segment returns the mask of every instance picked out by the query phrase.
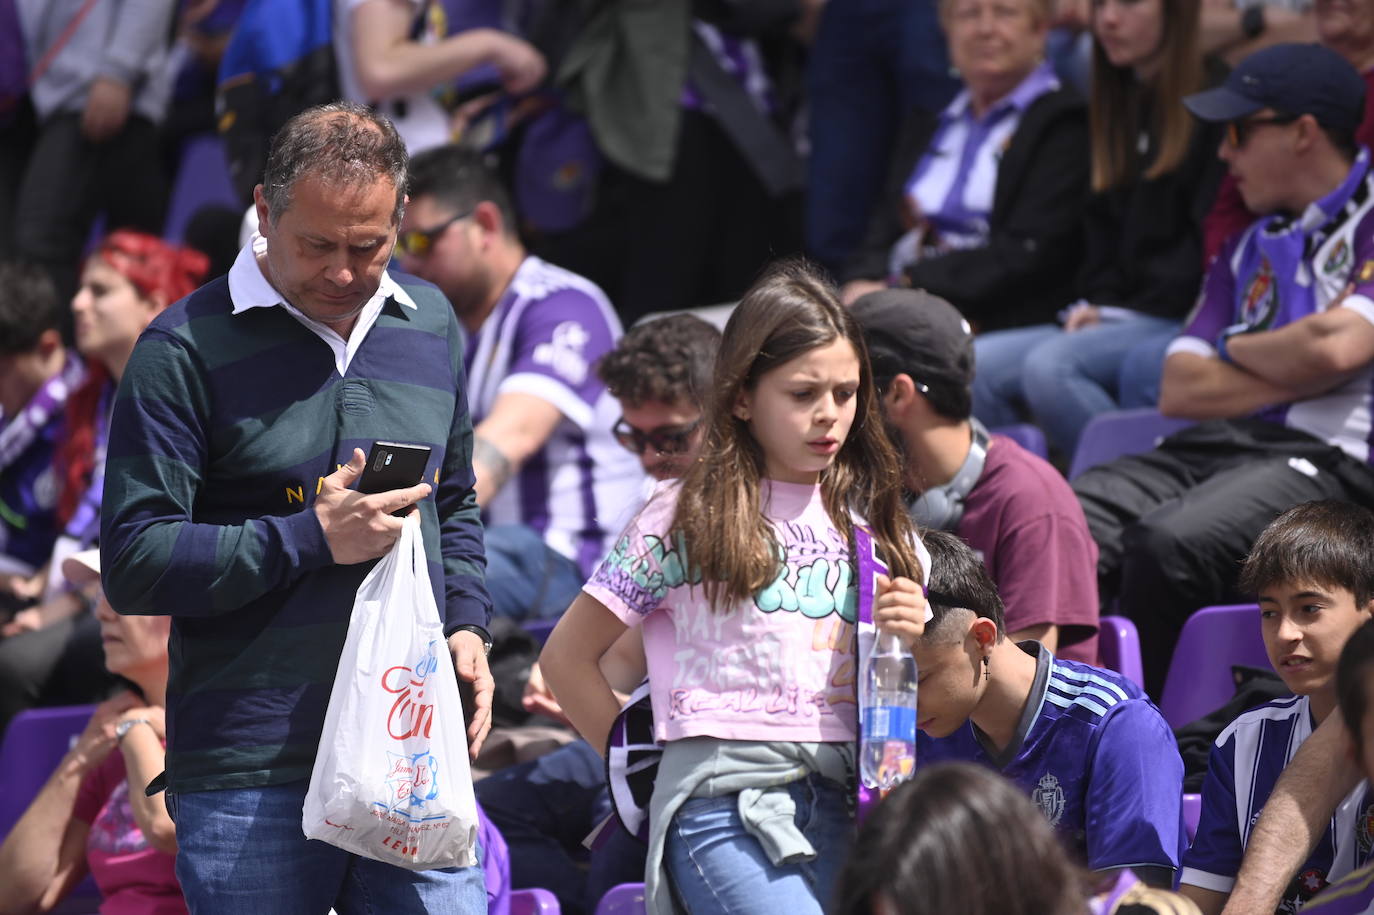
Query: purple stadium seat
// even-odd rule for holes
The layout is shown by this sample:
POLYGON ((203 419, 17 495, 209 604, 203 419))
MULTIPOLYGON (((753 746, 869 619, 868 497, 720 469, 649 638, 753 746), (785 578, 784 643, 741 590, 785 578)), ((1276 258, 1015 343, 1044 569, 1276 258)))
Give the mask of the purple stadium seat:
POLYGON ((207 133, 190 138, 183 146, 178 170, 170 195, 164 235, 168 240, 181 242, 190 219, 204 206, 225 206, 241 212, 244 208, 236 196, 229 178, 228 166, 222 142, 216 133, 207 133))
POLYGON ((1125 676, 1143 689, 1143 668, 1139 636, 1136 626, 1130 619, 1120 616, 1103 616, 1100 621, 1099 632, 1099 658, 1101 665, 1125 676))
POLYGON ((531 634, 541 645, 546 642, 549 636, 557 622, 557 619, 541 619, 537 620, 527 620, 522 623, 523 628, 531 634))
MULTIPOLYGON (((0 746, 0 802, 0 837, 7 835, 50 776, 85 726, 96 708, 93 704, 27 710, 16 715, 10 722, 0 746)), ((94 912, 99 906, 99 893, 89 874, 62 903, 59 912, 94 912)))
POLYGON ((550 890, 539 888, 513 890, 510 897, 510 915, 559 915, 561 910, 557 899, 550 890))
POLYGON ((96 708, 92 705, 29 709, 12 718, 0 746, 0 783, 5 789, 0 794, 0 835, 7 834, 31 802, 85 726, 96 708))
POLYGON ((1023 423, 1000 427, 989 430, 992 434, 1000 434, 1014 441, 1026 450, 1042 458, 1046 458, 1048 454, 1046 440, 1043 432, 1038 426, 1023 423))
POLYGON ((1232 665, 1244 665, 1268 669, 1270 665, 1261 635, 1257 604, 1245 604, 1208 607, 1198 610, 1187 620, 1180 635, 1169 666, 1159 707, 1169 724, 1176 728, 1198 719, 1217 709, 1231 699, 1236 691, 1231 672, 1232 665))
POLYGON ((1089 468, 1122 456, 1140 453, 1154 449, 1162 439, 1192 424, 1193 421, 1166 417, 1153 408, 1141 408, 1104 413, 1095 416, 1081 433, 1067 477, 1072 480, 1089 468))
POLYGON ((597 905, 595 915, 645 915, 644 883, 624 883, 609 889, 597 905))
POLYGON ((1182 798, 1182 802, 1187 838, 1191 845, 1196 834, 1201 808, 1201 795, 1185 793, 1182 798))

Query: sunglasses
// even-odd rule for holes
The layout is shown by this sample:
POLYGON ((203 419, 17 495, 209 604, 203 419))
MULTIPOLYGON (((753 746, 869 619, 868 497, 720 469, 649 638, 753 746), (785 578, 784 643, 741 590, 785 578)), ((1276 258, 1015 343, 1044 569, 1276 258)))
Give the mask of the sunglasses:
POLYGON ((628 424, 623 417, 617 421, 612 430, 614 436, 620 445, 636 455, 641 454, 646 447, 652 448, 657 454, 678 454, 686 451, 690 446, 690 439, 700 423, 700 419, 685 426, 661 428, 646 433, 628 424))
POLYGON ((1234 148, 1238 149, 1244 146, 1249 138, 1249 134, 1252 128, 1265 125, 1284 125, 1292 123, 1299 119, 1302 115, 1280 115, 1271 117, 1252 118, 1227 122, 1226 127, 1226 140, 1234 148))
POLYGON ((399 252, 407 256, 420 257, 427 255, 431 250, 435 242, 453 223, 471 216, 474 210, 468 210, 454 216, 437 226, 427 229, 412 229, 399 234, 397 240, 397 248, 399 252))

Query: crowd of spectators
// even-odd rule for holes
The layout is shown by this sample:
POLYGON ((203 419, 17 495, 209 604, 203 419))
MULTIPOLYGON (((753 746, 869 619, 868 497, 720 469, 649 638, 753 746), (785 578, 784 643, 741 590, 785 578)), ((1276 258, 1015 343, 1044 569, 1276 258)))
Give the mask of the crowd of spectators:
MULTIPOLYGON (((1297 753, 1372 729, 1337 696, 1336 660, 1370 614, 1367 549, 1374 549, 1374 0, 331 0, 331 46, 342 107, 323 116, 390 124, 408 155, 395 208, 385 194, 366 204, 394 216, 394 250, 357 245, 380 289, 430 318, 431 296, 448 302, 466 412, 448 430, 467 444, 491 613, 541 633, 580 606, 576 626, 588 626, 588 607, 614 597, 615 557, 653 493, 729 490, 776 353, 739 353, 738 328, 803 299, 860 358, 862 415, 839 435, 892 454, 907 514, 925 536, 929 619, 906 636, 924 678, 918 762, 971 761, 999 771, 1048 818, 1059 845, 1032 829, 1005 866, 1069 876, 1038 882, 1046 911, 1079 911, 1182 882, 1184 911, 1295 910, 1371 862, 1366 792, 1355 769, 1297 753), (1202 606, 1250 601, 1279 679, 1296 696, 1248 712, 1217 734, 1192 848, 1180 827, 1181 762, 1154 702, 1178 636, 1202 606), (1193 423, 1143 451, 1064 477, 1085 427, 1122 408, 1152 409, 1193 423), (1099 629, 1104 614, 1129 617, 1141 635, 1144 684, 1100 666, 1099 629), (1300 877, 1280 885, 1240 866, 1253 848, 1300 877), (1304 821, 1317 850, 1256 823, 1304 821), (1009 427, 1029 423, 1046 437, 1043 455, 1018 444, 1009 427), (742 297, 753 303, 742 325, 724 325, 742 297)), ((185 396, 224 427, 198 427, 165 403, 138 441, 110 435, 116 400, 144 329, 207 283, 235 314, 285 301, 300 354, 328 342, 343 416, 371 416, 378 386, 395 382, 355 341, 389 317, 365 310, 354 339, 290 296, 314 296, 312 309, 343 307, 284 279, 317 236, 279 221, 310 212, 340 212, 312 156, 341 136, 300 128, 265 168, 283 181, 215 202, 181 237, 162 237, 187 142, 214 136, 219 56, 256 0, 0 0, 0 730, 27 708, 100 702, 89 725, 0 850, 0 875, 19 881, 0 909, 53 907, 89 867, 106 896, 148 900, 149 911, 180 911, 167 806, 142 796, 165 757, 180 759, 161 619, 123 619, 110 608, 162 614, 179 598, 176 577, 120 564, 110 602, 98 588, 102 535, 146 547, 144 520, 122 503, 144 498, 163 522, 174 513, 132 480, 193 453, 263 459, 242 442, 287 435, 249 399, 288 392, 306 358, 253 362, 253 377, 230 381, 225 366, 250 359, 250 342, 188 331, 203 348, 181 368, 204 384, 185 396)), ((479 780, 477 796, 511 851, 488 885, 549 886, 567 911, 588 911, 613 883, 644 877, 644 845, 620 829, 582 841, 618 809, 601 758, 605 722, 582 707, 584 679, 623 702, 654 668, 627 597, 612 638, 592 651, 565 626, 501 688, 524 693, 497 727, 553 726, 550 750, 479 780)), ((898 804, 975 828, 981 775, 940 766, 881 808, 856 846, 865 860, 807 890, 847 911, 928 911, 903 906, 906 852, 931 839, 893 819, 898 804)), ((246 513, 260 479, 243 467, 178 465, 188 513, 246 513)), ((246 678, 234 691, 264 687, 218 653, 220 640, 249 639, 234 621, 170 628, 211 667, 180 673, 211 694, 215 675, 246 678)), ((258 736, 243 720, 179 712, 203 753, 248 766, 238 749, 258 736)), ((319 476, 319 487, 273 472, 291 513, 347 487, 349 463, 319 476)), ((682 906, 667 838, 649 855, 651 905, 682 906)), ((288 743, 262 743, 262 769, 307 756, 298 720, 288 743)), ((188 542, 158 542, 168 564, 194 552, 188 542)))

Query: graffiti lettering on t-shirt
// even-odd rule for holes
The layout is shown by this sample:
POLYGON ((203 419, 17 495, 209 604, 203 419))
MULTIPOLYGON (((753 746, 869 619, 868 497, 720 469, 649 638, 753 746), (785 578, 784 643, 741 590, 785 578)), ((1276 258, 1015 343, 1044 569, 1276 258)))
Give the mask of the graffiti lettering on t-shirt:
POLYGON ((793 683, 761 690, 753 688, 715 692, 701 689, 675 688, 669 692, 669 715, 672 720, 710 712, 725 711, 742 714, 761 712, 768 715, 807 719, 834 715, 824 697, 806 694, 793 683))
POLYGON ((669 590, 687 584, 698 584, 702 580, 699 570, 690 568, 686 558, 684 539, 679 531, 673 543, 657 535, 642 536, 643 550, 631 550, 632 536, 626 535, 621 537, 605 560, 594 573, 592 581, 607 587, 619 596, 638 613, 647 614, 660 605, 669 590))
POLYGON ((755 595, 755 605, 764 612, 771 613, 780 610, 800 613, 812 619, 821 619, 837 612, 847 623, 855 620, 856 592, 849 586, 853 576, 851 563, 819 556, 808 564, 788 566, 774 582, 755 595))

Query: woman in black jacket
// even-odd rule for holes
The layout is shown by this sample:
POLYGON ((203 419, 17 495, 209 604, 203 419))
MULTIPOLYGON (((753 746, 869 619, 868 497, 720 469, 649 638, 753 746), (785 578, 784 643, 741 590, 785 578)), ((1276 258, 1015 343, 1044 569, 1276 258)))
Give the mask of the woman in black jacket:
POLYGON ((941 0, 940 14, 952 57, 966 88, 937 118, 915 114, 903 127, 882 201, 873 217, 864 243, 844 270, 846 302, 889 284, 923 288, 952 302, 980 331, 1047 321, 1072 295, 1072 277, 1080 259, 1082 210, 1088 179, 1088 132, 1085 106, 1073 89, 1061 85, 1043 56, 1050 9, 1044 0, 941 0))
POLYGON ((1202 274, 1202 223, 1214 197, 1222 169, 1215 155, 1220 135, 1215 127, 1195 122, 1180 99, 1222 78, 1222 67, 1206 68, 1198 49, 1198 0, 1093 0, 1094 55, 1090 124, 1092 143, 1092 193, 1085 208, 1083 261, 1076 296, 1065 298, 1061 322, 989 335, 976 341, 978 372, 974 384, 974 413, 991 427, 1019 421, 1023 406, 1045 430, 1051 445, 1068 458, 1082 429, 1095 414, 1120 407, 1153 404, 1164 349, 1197 296, 1202 274))

